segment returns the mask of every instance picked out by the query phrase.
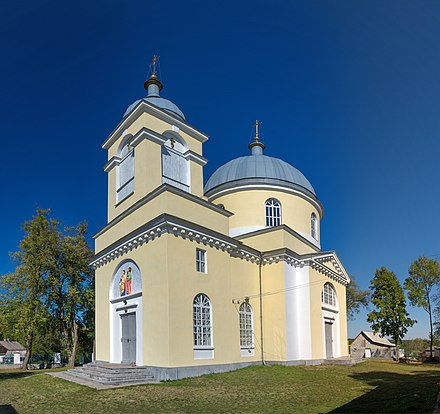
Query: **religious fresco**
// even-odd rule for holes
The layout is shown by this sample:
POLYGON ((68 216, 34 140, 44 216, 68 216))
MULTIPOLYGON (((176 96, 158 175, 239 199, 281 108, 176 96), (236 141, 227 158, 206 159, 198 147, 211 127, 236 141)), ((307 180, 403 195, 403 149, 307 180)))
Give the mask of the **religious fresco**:
POLYGON ((128 296, 141 291, 142 285, 142 281, 140 271, 136 264, 132 261, 126 261, 119 265, 113 277, 111 289, 111 295, 112 299, 120 297, 128 296))

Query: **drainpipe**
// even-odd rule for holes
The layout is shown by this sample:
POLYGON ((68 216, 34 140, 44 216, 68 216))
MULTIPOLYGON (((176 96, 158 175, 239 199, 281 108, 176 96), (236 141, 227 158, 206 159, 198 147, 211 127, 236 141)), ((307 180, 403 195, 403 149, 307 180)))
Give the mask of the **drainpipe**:
POLYGON ((262 365, 265 365, 264 356, 264 352, 263 331, 263 306, 262 285, 262 254, 260 254, 259 267, 259 294, 260 316, 260 332, 261 354, 261 361, 262 365))

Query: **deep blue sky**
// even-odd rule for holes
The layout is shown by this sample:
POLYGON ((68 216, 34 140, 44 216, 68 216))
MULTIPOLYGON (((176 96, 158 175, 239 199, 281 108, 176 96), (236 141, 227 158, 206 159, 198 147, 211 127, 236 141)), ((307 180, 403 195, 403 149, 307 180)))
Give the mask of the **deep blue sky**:
MULTIPOLYGON (((247 153, 255 118, 262 119, 266 154, 284 159, 302 171, 311 182, 325 208, 321 237, 324 250, 336 250, 349 273, 355 275, 362 287, 367 288, 376 268, 385 265, 405 279, 409 264, 420 255, 439 256, 440 202, 439 186, 440 80, 440 2, 436 1, 254 1, 250 2, 154 1, 32 1, 3 3, 0 19, 1 76, 0 113, 3 152, 0 167, 3 179, 0 252, 0 274, 14 269, 7 252, 17 250, 23 222, 32 217, 37 206, 50 209, 67 226, 87 219, 92 235, 106 223, 106 176, 102 169, 107 157, 100 145, 122 117, 127 106, 144 95, 143 84, 152 54, 161 54, 162 95, 178 104, 190 123, 211 136, 203 151, 209 162, 205 169, 205 180, 224 162, 247 153)), ((427 315, 411 308, 411 314, 420 320, 407 337, 427 336, 427 315)), ((368 328, 364 312, 349 327, 349 336, 368 328)))

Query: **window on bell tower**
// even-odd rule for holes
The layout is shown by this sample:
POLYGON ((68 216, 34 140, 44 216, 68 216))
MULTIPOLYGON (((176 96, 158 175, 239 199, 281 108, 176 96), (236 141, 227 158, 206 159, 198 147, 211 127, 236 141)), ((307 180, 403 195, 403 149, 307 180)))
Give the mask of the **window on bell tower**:
POLYGON ((127 140, 122 146, 119 151, 119 156, 120 160, 117 168, 116 187, 116 203, 120 202, 134 192, 134 148, 130 145, 130 141, 127 140))
POLYGON ((169 184, 188 192, 190 191, 190 184, 189 161, 185 158, 184 153, 186 152, 187 148, 185 141, 179 137, 171 136, 162 146, 162 182, 169 184))

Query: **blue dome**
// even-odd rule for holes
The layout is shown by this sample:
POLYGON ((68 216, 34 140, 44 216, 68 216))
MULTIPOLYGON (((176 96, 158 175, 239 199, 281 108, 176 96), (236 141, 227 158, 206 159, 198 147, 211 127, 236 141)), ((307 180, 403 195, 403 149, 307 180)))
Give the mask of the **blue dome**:
POLYGON ((144 98, 136 101, 128 107, 125 113, 124 112, 124 117, 130 113, 138 104, 139 102, 144 101, 150 103, 171 114, 172 115, 177 117, 184 121, 185 121, 185 117, 182 111, 172 102, 166 99, 160 97, 152 96, 148 96, 144 98))
POLYGON ((262 183, 292 187, 300 190, 306 193, 312 193, 316 198, 316 194, 311 184, 301 172, 289 164, 279 159, 259 154, 252 154, 252 155, 241 157, 230 161, 216 170, 212 175, 204 187, 204 191, 208 196, 223 188, 232 186, 232 183, 237 184, 243 184, 262 183))
POLYGON ((136 101, 131 105, 129 106, 124 114, 124 118, 126 116, 142 101, 152 104, 175 117, 179 118, 180 120, 185 121, 185 117, 182 111, 172 102, 168 100, 161 97, 160 92, 163 86, 157 77, 157 76, 154 72, 144 84, 144 87, 148 92, 147 96, 141 99, 136 101))

